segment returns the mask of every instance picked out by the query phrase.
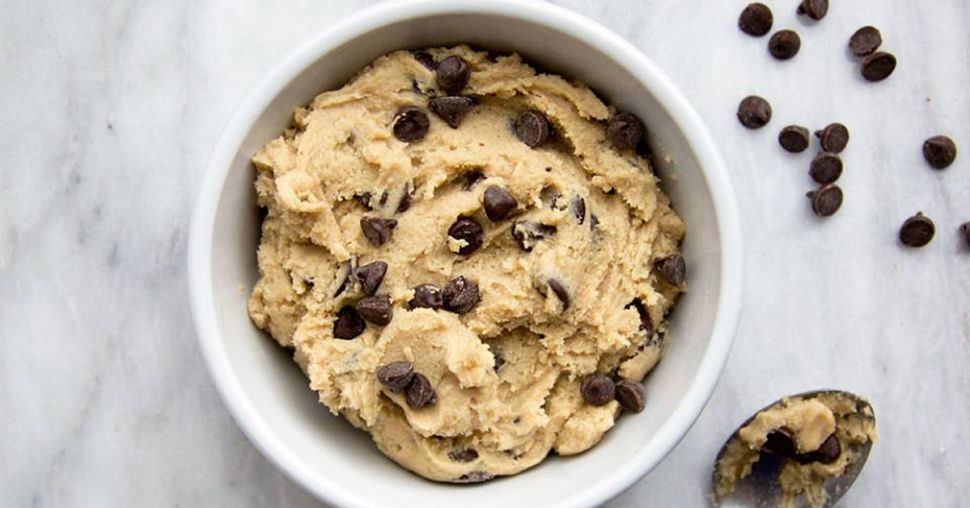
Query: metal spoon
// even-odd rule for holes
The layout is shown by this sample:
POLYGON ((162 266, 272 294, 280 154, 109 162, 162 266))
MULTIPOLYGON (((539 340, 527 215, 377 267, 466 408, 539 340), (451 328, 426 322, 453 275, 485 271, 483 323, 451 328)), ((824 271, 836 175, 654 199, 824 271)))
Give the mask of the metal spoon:
MULTIPOLYGON (((786 459, 763 453, 753 467, 750 475, 741 480, 732 494, 718 499, 716 488, 719 482, 719 477, 717 465, 731 442, 739 438, 738 431, 749 424, 757 414, 781 404, 784 399, 805 398, 809 399, 824 395, 840 394, 856 401, 856 413, 858 417, 870 419, 874 423, 875 417, 870 404, 864 398, 848 392, 833 390, 818 390, 785 397, 761 409, 741 424, 723 445, 716 458, 712 478, 711 499, 715 500, 723 508, 739 508, 743 507, 772 508, 780 506, 782 499, 782 490, 778 478, 786 459)), ((822 507, 829 508, 835 505, 849 489, 862 470, 871 449, 872 441, 868 441, 859 447, 859 459, 848 467, 841 476, 828 479, 823 485, 829 496, 822 507)), ((808 502, 801 495, 796 502, 795 508, 809 508, 808 502)))

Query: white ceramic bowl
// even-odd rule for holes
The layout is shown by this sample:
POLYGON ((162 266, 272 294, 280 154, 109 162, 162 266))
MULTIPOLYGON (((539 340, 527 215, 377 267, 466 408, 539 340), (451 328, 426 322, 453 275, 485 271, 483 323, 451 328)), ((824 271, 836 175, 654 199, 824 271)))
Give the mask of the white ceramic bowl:
POLYGON ((265 455, 294 480, 321 499, 340 506, 460 506, 464 508, 504 506, 591 506, 617 495, 657 465, 688 431, 708 400, 729 354, 741 300, 741 252, 739 220, 727 173, 715 145, 697 115, 662 72, 630 43, 582 16, 545 3, 509 0, 422 0, 387 3, 369 9, 327 28, 270 72, 233 115, 209 163, 193 217, 189 254, 189 275, 194 316, 202 350, 215 383, 239 425, 265 455), (254 200, 252 154, 287 127, 293 110, 322 91, 337 88, 372 59, 391 50, 463 43, 500 51, 515 51, 547 70, 583 81, 620 108, 634 112, 647 123, 661 176, 676 208, 689 226, 683 250, 689 267, 690 288, 673 315, 668 352, 646 383, 647 410, 640 415, 623 417, 598 446, 576 458, 552 458, 523 474, 476 485, 446 485, 425 481, 384 458, 366 435, 326 412, 287 353, 251 324, 246 311, 247 293, 257 279, 256 256, 259 216, 254 200))

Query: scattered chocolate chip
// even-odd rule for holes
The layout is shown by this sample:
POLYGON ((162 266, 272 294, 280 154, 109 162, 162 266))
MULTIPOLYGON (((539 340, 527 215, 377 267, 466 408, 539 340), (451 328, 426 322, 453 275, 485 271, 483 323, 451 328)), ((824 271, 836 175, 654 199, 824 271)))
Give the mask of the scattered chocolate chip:
POLYGON ((569 208, 572 213, 578 224, 582 225, 584 223, 586 214, 586 206, 585 201, 582 197, 578 196, 574 196, 570 202, 569 208))
POLYGON ((970 246, 970 222, 966 222, 960 226, 960 230, 966 243, 969 248, 970 246))
POLYGON ((817 21, 820 20, 826 16, 829 6, 828 0, 803 0, 797 9, 797 14, 802 15, 806 15, 810 18, 817 21))
POLYGON ((821 184, 826 184, 834 182, 841 176, 843 169, 843 164, 838 155, 827 152, 819 152, 811 162, 809 174, 817 182, 821 184))
POLYGON ((384 365, 378 369, 376 374, 379 382, 394 392, 398 392, 406 388, 413 378, 414 372, 413 364, 408 361, 395 361, 384 365))
POLYGON ((866 80, 875 82, 883 80, 889 77, 895 69, 897 62, 895 56, 889 53, 878 51, 867 56, 863 61, 861 67, 861 74, 866 80))
POLYGON ((355 309, 360 316, 366 321, 379 326, 385 326, 390 323, 393 313, 390 298, 386 295, 376 295, 364 297, 355 304, 355 309))
POLYGON ((427 114, 417 106, 404 106, 396 112, 393 123, 393 133, 396 138, 403 142, 411 142, 423 139, 427 134, 430 124, 427 114))
POLYGON ((931 219, 918 212, 917 214, 905 220, 899 232, 899 238, 902 243, 907 246, 916 248, 925 246, 932 240, 935 234, 935 225, 931 219))
POLYGON ((659 259, 655 263, 655 268, 660 278, 669 284, 676 287, 682 287, 686 280, 686 264, 682 254, 675 254, 659 259))
POLYGON ((830 464, 836 461, 841 454, 841 445, 833 432, 822 444, 819 449, 811 452, 796 455, 796 460, 803 464, 814 462, 818 462, 824 464, 830 464))
POLYGON ((551 237, 555 235, 557 231, 556 227, 549 225, 528 221, 517 221, 511 229, 511 234, 521 249, 530 253, 538 242, 551 237))
POLYGON ((464 463, 471 462, 477 459, 479 455, 475 449, 468 448, 466 449, 459 449, 453 450, 448 453, 448 456, 452 461, 464 463))
POLYGON ((481 181, 485 179, 485 175, 478 171, 472 171, 464 174, 464 179, 465 181, 462 187, 464 191, 470 191, 476 185, 481 181))
POLYGON ((849 132, 846 126, 840 123, 831 123, 821 130, 815 132, 815 134, 818 138, 824 151, 837 154, 842 152, 847 145, 850 137, 849 132))
POLYGON ((923 145, 923 154, 926 161, 935 169, 944 169, 948 167, 955 161, 957 154, 957 147, 954 141, 950 138, 943 135, 932 137, 926 140, 923 145))
POLYGON ((452 225, 448 231, 448 236, 457 240, 462 240, 466 243, 458 249, 458 254, 465 255, 469 255, 480 248, 484 240, 484 231, 481 225, 473 219, 465 216, 460 216, 452 225))
POLYGON ((640 320, 640 330, 646 332, 648 338, 653 334, 654 328, 653 323, 647 308, 640 298, 636 298, 626 307, 634 307, 638 313, 640 320))
POLYGON ((437 396, 435 391, 427 377, 420 373, 415 372, 406 388, 406 401, 409 406, 414 409, 419 409, 427 405, 433 405, 437 400, 437 396))
POLYGON ((762 451, 772 454, 784 457, 794 457, 797 453, 797 448, 791 431, 785 427, 770 431, 767 435, 766 441, 762 447, 762 451))
POLYGON ((503 356, 497 351, 493 351, 493 355, 494 361, 493 370, 497 372, 504 366, 505 360, 503 356))
POLYGON ((631 149, 637 146, 644 133, 644 127, 642 122, 633 114, 624 112, 619 112, 611 117, 608 122, 606 129, 606 135, 610 142, 616 147, 620 149, 631 149))
POLYGON ((836 213, 842 205, 843 199, 843 193, 840 187, 834 184, 826 184, 815 190, 806 194, 810 199, 813 212, 820 217, 827 217, 836 213))
POLYGON ((865 26, 856 31, 850 38, 849 47, 853 54, 860 57, 866 56, 872 53, 878 49, 882 42, 881 32, 876 28, 872 26, 865 26))
POLYGON ((466 474, 461 475, 456 482, 459 483, 473 483, 484 482, 490 480, 494 478, 494 474, 490 473, 486 471, 481 471, 477 470, 466 474))
POLYGON ((458 128, 465 114, 471 110, 475 105, 475 101, 471 97, 457 96, 445 96, 443 97, 436 97, 429 100, 429 109, 448 124, 451 128, 458 128))
POLYGON ((414 288, 414 295, 409 304, 410 309, 420 308, 440 309, 443 305, 443 299, 441 291, 437 286, 430 284, 421 284, 414 288))
POLYGON ((397 226, 397 220, 374 217, 362 217, 360 221, 361 227, 364 234, 371 243, 376 246, 380 246, 387 242, 393 229, 397 226))
POLYGON ((363 207, 369 211, 374 210, 370 203, 372 196, 371 192, 362 192, 364 193, 354 194, 353 199, 363 206, 363 207))
POLYGON ((354 273, 355 278, 361 283, 361 288, 365 295, 374 295, 383 280, 387 271, 388 266, 386 262, 380 261, 374 261, 374 262, 358 267, 354 273))
POLYGON ((737 114, 739 121, 746 127, 750 129, 758 129, 770 122, 772 115, 772 109, 769 103, 764 99, 758 96, 750 96, 745 98, 740 102, 737 114))
POLYGON ((346 260, 340 267, 336 275, 341 281, 334 293, 333 296, 335 298, 344 292, 350 285, 353 279, 353 271, 352 267, 353 263, 351 260, 346 260))
POLYGON ((518 204, 512 195, 504 188, 497 186, 490 186, 485 191, 483 195, 483 205, 487 218, 493 222, 497 222, 506 218, 511 211, 515 209, 518 204))
POLYGON ((353 307, 349 306, 345 306, 338 311, 337 318, 334 323, 333 334, 335 338, 347 340, 352 339, 360 335, 364 331, 366 324, 353 307))
POLYGON ((411 184, 407 184, 404 189, 396 210, 396 213, 402 213, 406 211, 410 208, 412 198, 414 190, 411 184))
POLYGON ((470 312, 480 301, 480 296, 478 284, 474 281, 461 276, 448 282, 442 292, 443 304, 446 310, 460 314, 464 314, 470 312))
POLYGON ((782 60, 787 60, 796 56, 800 49, 801 43, 799 35, 795 31, 786 29, 777 32, 769 39, 768 48, 770 54, 777 59, 782 60))
POLYGON ((570 296, 568 290, 563 282, 556 278, 548 278, 547 284, 555 296, 559 299, 562 304, 564 313, 570 307, 570 296))
POLYGON ((766 35, 770 30, 773 24, 773 14, 769 7, 762 3, 750 3, 742 12, 739 18, 738 25, 741 30, 745 33, 752 36, 759 37, 766 35))
POLYGON ((537 111, 530 110, 522 113, 518 116, 514 123, 514 131, 518 139, 527 145, 533 148, 543 143, 550 135, 550 126, 548 121, 545 116, 537 111))
POLYGON ((615 398, 621 407, 628 411, 636 413, 642 412, 645 406, 643 388, 641 384, 626 380, 622 380, 615 384, 615 398))
POLYGON ((415 59, 424 66, 430 70, 437 70, 438 64, 434 57, 430 53, 423 51, 415 51, 411 53, 415 59))
POLYGON ((590 405, 599 406, 605 405, 614 399, 615 393, 615 386, 613 381, 608 377, 602 374, 592 374, 584 378, 581 384, 580 390, 582 398, 590 405))
POLYGON ((383 191, 379 200, 379 205, 382 209, 386 204, 388 199, 388 194, 385 190, 384 193, 383 191))
POLYGON ((795 125, 791 125, 783 128, 779 134, 779 143, 784 150, 793 153, 799 153, 804 151, 808 148, 810 140, 809 135, 809 131, 804 127, 795 125))
POLYGON ((469 79, 470 69, 466 61, 462 58, 458 56, 453 55, 446 58, 439 63, 436 70, 436 78, 438 86, 448 94, 455 94, 459 92, 466 86, 469 79))

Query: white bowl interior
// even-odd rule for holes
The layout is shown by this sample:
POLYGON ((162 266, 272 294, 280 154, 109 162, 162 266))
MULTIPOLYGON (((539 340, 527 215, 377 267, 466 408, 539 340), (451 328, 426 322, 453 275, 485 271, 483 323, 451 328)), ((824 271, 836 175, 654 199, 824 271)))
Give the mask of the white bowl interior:
MULTIPOLYGON (((589 492, 636 458, 643 469, 653 467, 687 431, 705 401, 681 406, 701 367, 714 330, 722 280, 722 242, 712 194, 690 140, 653 92, 620 62, 560 29, 497 13, 454 13, 400 21, 370 30, 331 49, 297 73, 261 111, 239 145, 217 200, 211 239, 211 256, 201 262, 210 264, 212 294, 201 297, 213 308, 218 334, 201 338, 213 342, 230 366, 220 383, 237 383, 249 416, 262 421, 243 426, 263 449, 277 448, 270 456, 309 489, 330 501, 369 505, 426 506, 431 499, 436 505, 457 506, 563 505, 595 500, 589 492), (620 108, 634 112, 647 123, 659 170, 676 209, 689 225, 684 251, 690 271, 690 289, 674 313, 667 355, 646 383, 647 409, 641 415, 621 417, 599 446, 576 458, 552 458, 524 474, 477 485, 443 485, 425 481, 394 464, 375 449, 368 436, 328 413, 308 388, 306 380, 287 353, 251 324, 246 313, 246 297, 257 277, 256 260, 259 215, 254 203, 252 154, 288 126, 292 110, 324 90, 337 88, 372 59, 391 50, 453 44, 463 42, 498 52, 516 51, 543 69, 583 81, 620 108), (692 412, 666 428, 677 412, 692 412)), ((613 495, 644 471, 625 471, 630 481, 608 493, 613 495)), ((713 362, 716 378, 723 362, 713 362)))

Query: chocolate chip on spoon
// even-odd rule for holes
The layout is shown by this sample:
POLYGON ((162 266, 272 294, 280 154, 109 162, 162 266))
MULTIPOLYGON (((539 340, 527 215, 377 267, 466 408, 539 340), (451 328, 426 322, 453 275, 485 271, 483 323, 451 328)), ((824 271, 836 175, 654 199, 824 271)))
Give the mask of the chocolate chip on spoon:
POLYGON ((398 392, 406 388, 413 378, 414 372, 413 364, 408 361, 395 361, 384 365, 379 368, 376 373, 379 382, 390 389, 391 391, 398 392))
POLYGON ((766 35, 770 30, 773 24, 773 14, 769 7, 762 3, 750 3, 742 12, 739 18, 738 23, 739 28, 746 34, 756 37, 760 37, 766 35))
POLYGON ((399 140, 403 142, 411 142, 418 141, 424 138, 428 131, 430 124, 427 114, 420 108, 416 106, 404 106, 396 112, 393 123, 393 134, 399 140))
POLYGON ((836 181, 841 175, 843 171, 843 164, 840 158, 836 154, 825 152, 821 152, 812 160, 809 173, 811 177, 817 182, 821 184, 828 184, 836 181))
POLYGON ((358 314, 366 321, 376 325, 385 326, 390 323, 393 313, 390 298, 386 295, 366 296, 357 302, 354 307, 358 314))
POLYGON ((821 130, 816 131, 815 135, 819 140, 824 151, 836 154, 841 153, 846 147, 850 137, 849 132, 846 126, 840 123, 831 123, 821 130))
POLYGON ((810 140, 809 136, 809 132, 807 128, 795 125, 791 125, 782 129, 779 135, 779 143, 784 150, 793 153, 799 153, 804 151, 808 148, 810 140))
POLYGON ((819 21, 826 16, 829 6, 828 0, 803 0, 795 12, 799 15, 806 15, 813 20, 819 21))
POLYGON ((419 308, 440 309, 443 305, 443 298, 441 290, 437 286, 430 284, 422 284, 413 288, 414 294, 413 298, 409 302, 410 309, 419 308))
POLYGON ((445 96, 441 97, 436 97, 429 100, 429 109, 450 126, 455 129, 459 127, 464 116, 474 107, 475 103, 473 98, 461 96, 445 96))
POLYGON ((675 254, 659 259, 655 263, 655 268, 660 278, 669 284, 676 287, 682 287, 686 280, 686 264, 682 255, 678 254, 675 254))
POLYGON ((881 81, 887 78, 892 74, 896 67, 897 63, 895 56, 887 52, 878 51, 867 56, 863 61, 861 67, 861 74, 866 80, 874 82, 881 81))
POLYGON ((827 184, 815 190, 808 192, 807 195, 811 201, 812 210, 817 215, 821 217, 828 217, 836 213, 842 205, 843 199, 843 193, 840 187, 834 184, 827 184))
POLYGON ((347 340, 352 339, 360 335, 364 331, 366 324, 353 307, 349 306, 345 306, 338 311, 337 318, 334 323, 333 334, 335 338, 347 340))
POLYGON ((643 124, 634 114, 623 112, 619 112, 611 117, 608 122, 606 130, 606 136, 615 147, 622 149, 630 149, 636 147, 643 136, 644 130, 643 124))
POLYGON ((814 462, 818 462, 824 464, 830 464, 836 461, 841 454, 841 445, 833 432, 822 444, 819 449, 811 452, 796 455, 796 460, 800 463, 805 464, 814 462))
POLYGON ((931 219, 918 212, 917 214, 907 219, 901 227, 899 234, 900 241, 906 246, 916 248, 922 247, 928 244, 933 238, 935 234, 935 225, 931 219))
POLYGON ((584 378, 580 387, 580 392, 583 399, 589 404, 595 406, 601 406, 606 404, 613 400, 615 395, 615 384, 610 378, 602 374, 592 374, 584 378))
POLYGON ((882 42, 881 32, 873 26, 865 26, 854 32, 849 41, 849 47, 853 54, 860 57, 866 56, 876 51, 880 46, 882 42))
POLYGON ((464 255, 468 255, 479 249, 482 245, 484 240, 484 231, 481 225, 476 221, 470 217, 460 216, 452 225, 448 231, 448 236, 457 240, 461 240, 466 243, 458 249, 458 254, 464 255))
POLYGON ((642 412, 645 406, 644 399, 643 386, 639 383, 634 382, 627 380, 623 380, 615 383, 615 398, 622 408, 628 411, 636 413, 642 412))
POLYGON ((764 99, 758 96, 750 96, 745 98, 741 101, 737 112, 737 116, 742 125, 750 129, 758 129, 770 122, 772 115, 772 110, 770 104, 764 99))
POLYGON ((550 132, 550 128, 549 123, 545 116, 539 112, 530 110, 522 113, 518 116, 514 123, 514 131, 518 139, 528 146, 533 148, 541 144, 548 139, 550 132))
POLYGON ((382 261, 374 261, 374 262, 358 267, 354 273, 355 278, 361 283, 361 288, 365 295, 374 295, 383 280, 387 271, 388 266, 386 262, 382 261))
POLYGON ((458 56, 453 55, 446 58, 439 63, 436 70, 436 78, 438 86, 448 94, 455 94, 459 92, 467 85, 470 74, 470 69, 466 61, 462 58, 458 56))
POLYGON ((787 60, 796 56, 800 49, 801 43, 799 35, 794 30, 781 30, 772 35, 768 43, 768 49, 770 54, 777 59, 782 60, 787 60))
POLYGON ((380 246, 387 242, 393 229, 397 226, 397 220, 374 217, 362 217, 360 221, 361 228, 366 238, 375 246, 380 246))
POLYGON ((419 409, 426 406, 435 404, 437 400, 436 392, 427 377, 420 373, 415 372, 410 382, 406 388, 406 401, 409 406, 414 409, 419 409))
POLYGON ((771 431, 767 434, 766 442, 762 446, 762 451, 784 457, 794 457, 797 453, 797 447, 792 432, 786 427, 782 427, 771 431))
POLYGON ((446 310, 460 314, 464 314, 470 312, 480 301, 480 296, 478 284, 474 281, 461 276, 447 283, 442 292, 443 304, 446 310))
POLYGON ((940 135, 929 138, 923 143, 923 154, 925 159, 933 168, 941 170, 947 168, 955 161, 957 154, 957 148, 955 142, 950 138, 944 135, 940 135))
POLYGON ((511 211, 515 209, 518 204, 512 195, 504 188, 497 186, 490 186, 485 191, 483 195, 483 207, 486 215, 490 221, 497 222, 506 218, 511 211))

